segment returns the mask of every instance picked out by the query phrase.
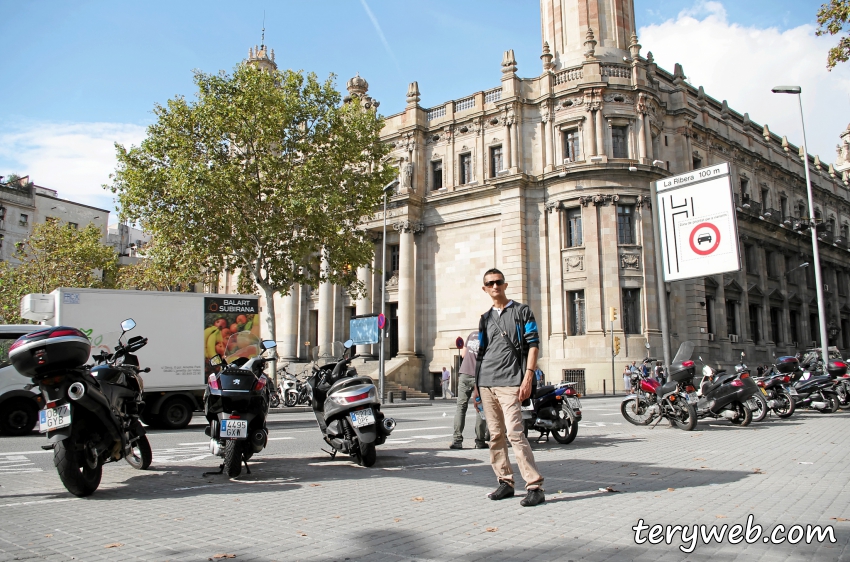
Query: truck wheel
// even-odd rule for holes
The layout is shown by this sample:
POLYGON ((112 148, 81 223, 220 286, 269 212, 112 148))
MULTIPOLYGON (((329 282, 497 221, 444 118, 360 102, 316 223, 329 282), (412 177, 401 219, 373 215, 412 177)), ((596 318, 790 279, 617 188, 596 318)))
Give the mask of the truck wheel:
POLYGON ((84 462, 79 462, 83 453, 76 451, 76 439, 72 436, 56 443, 54 450, 54 462, 61 481, 68 491, 79 498, 91 495, 99 486, 102 475, 102 465, 98 463, 97 467, 92 469, 84 462))
POLYGON ((15 436, 20 436, 29 434, 35 426, 37 421, 37 408, 33 401, 23 398, 13 398, 2 403, 2 415, 0 415, 0 432, 6 435, 15 436))
POLYGON ((167 400, 163 404, 157 417, 158 426, 167 429, 182 429, 188 426, 192 418, 193 410, 187 400, 181 397, 174 397, 167 400))

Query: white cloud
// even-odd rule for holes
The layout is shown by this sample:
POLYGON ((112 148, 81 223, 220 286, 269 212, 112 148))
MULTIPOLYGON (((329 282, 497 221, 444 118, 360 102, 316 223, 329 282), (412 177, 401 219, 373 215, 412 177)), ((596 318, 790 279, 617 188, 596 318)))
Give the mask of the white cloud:
MULTIPOLYGON (((15 173, 29 176, 34 183, 58 191, 61 198, 113 210, 113 195, 101 186, 110 183, 109 176, 116 168, 114 142, 127 146, 140 144, 147 130, 143 126, 120 123, 28 123, 3 126, 0 130, 0 175, 15 173)), ((111 221, 115 222, 116 217, 110 216, 111 221)))
POLYGON ((683 11, 673 20, 641 28, 639 32, 644 56, 649 49, 660 67, 672 72, 675 63, 681 63, 690 84, 704 87, 707 95, 719 100, 727 99, 730 108, 741 113, 748 112, 752 120, 760 124, 768 124, 773 133, 788 136, 790 142, 798 146, 803 142, 796 97, 771 93, 772 86, 789 84, 801 86, 809 152, 820 155, 823 162, 833 162, 836 156, 835 147, 850 118, 850 67, 846 64, 830 72, 826 71, 826 55, 836 38, 816 37, 814 25, 803 25, 783 31, 776 28, 747 27, 728 22, 725 8, 721 2, 696 2, 693 7, 683 11))

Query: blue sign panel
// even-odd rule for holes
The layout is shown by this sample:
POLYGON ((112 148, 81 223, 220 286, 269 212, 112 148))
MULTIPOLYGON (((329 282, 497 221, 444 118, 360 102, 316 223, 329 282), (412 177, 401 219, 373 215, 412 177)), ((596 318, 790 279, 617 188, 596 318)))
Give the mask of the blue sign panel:
POLYGON ((353 341, 353 345, 358 345, 375 344, 379 342, 378 315, 374 315, 350 319, 350 337, 353 341))

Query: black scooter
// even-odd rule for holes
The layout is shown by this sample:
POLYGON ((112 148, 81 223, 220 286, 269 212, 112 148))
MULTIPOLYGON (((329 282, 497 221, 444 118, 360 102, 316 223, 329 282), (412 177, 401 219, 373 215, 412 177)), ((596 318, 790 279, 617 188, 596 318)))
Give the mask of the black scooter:
POLYGON ((208 377, 208 387, 205 391, 204 400, 205 415, 210 424, 204 431, 210 438, 210 450, 213 455, 224 457, 219 471, 204 474, 221 474, 226 471, 229 477, 239 477, 243 462, 247 473, 251 474, 247 462, 254 454, 263 450, 267 444, 268 434, 266 423, 270 405, 270 389, 269 380, 264 373, 265 364, 270 360, 261 355, 266 351, 277 346, 272 340, 262 341, 255 335, 249 332, 240 332, 230 336, 226 348, 226 359, 216 356, 210 360, 213 365, 222 369, 208 377))
POLYGON ((824 375, 818 364, 809 364, 805 370, 798 370, 791 378, 793 386, 797 393, 795 397, 795 404, 797 408, 804 408, 816 410, 822 413, 833 413, 839 409, 839 401, 834 380, 828 375, 824 375))
POLYGON ((759 390, 744 363, 745 354, 741 352, 741 362, 737 367, 735 373, 727 373, 724 369, 716 370, 704 363, 701 374, 693 377, 693 385, 686 388, 691 394, 691 402, 696 404, 697 417, 703 418, 726 419, 737 425, 746 426, 752 422, 753 416, 752 411, 744 404, 759 390))
POLYGON ((531 429, 537 430, 540 434, 537 439, 538 443, 544 436, 547 442, 549 434, 560 444, 569 444, 576 438, 578 430, 578 422, 582 420, 581 407, 578 392, 572 387, 578 383, 572 382, 562 382, 557 385, 546 385, 535 388, 533 395, 526 405, 521 406, 525 435, 531 429))

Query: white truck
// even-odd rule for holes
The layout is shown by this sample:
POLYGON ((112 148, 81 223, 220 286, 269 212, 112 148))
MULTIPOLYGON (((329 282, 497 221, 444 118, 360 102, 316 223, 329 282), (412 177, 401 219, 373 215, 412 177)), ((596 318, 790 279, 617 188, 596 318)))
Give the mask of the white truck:
MULTIPOLYGON (((21 300, 21 317, 53 326, 63 325, 78 328, 85 332, 92 342, 92 355, 105 351, 112 354, 120 331, 120 322, 131 317, 137 322, 133 333, 148 338, 148 344, 138 353, 141 367, 150 367, 151 372, 143 374, 145 407, 141 417, 144 422, 155 427, 178 429, 188 426, 194 411, 203 410, 202 399, 208 375, 212 370, 208 358, 223 351, 228 338, 233 332, 250 331, 260 336, 259 298, 254 295, 229 295, 197 293, 60 288, 49 294, 28 294, 21 300)), ((21 377, 21 388, 29 381, 21 377)))

